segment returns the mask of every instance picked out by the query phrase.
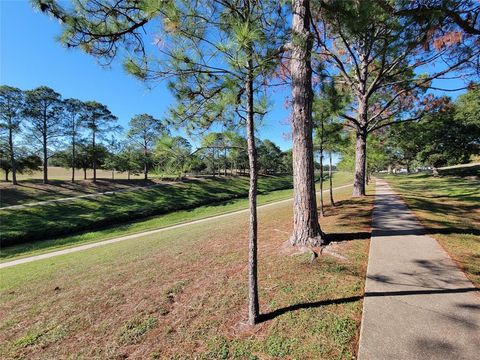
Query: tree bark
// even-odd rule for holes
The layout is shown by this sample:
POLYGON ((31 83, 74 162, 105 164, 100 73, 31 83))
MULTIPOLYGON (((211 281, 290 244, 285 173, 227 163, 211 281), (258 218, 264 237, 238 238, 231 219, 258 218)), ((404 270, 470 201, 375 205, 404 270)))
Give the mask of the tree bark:
POLYGON ((332 153, 330 150, 329 155, 329 186, 330 202, 332 207, 336 206, 334 201, 333 194, 333 180, 332 175, 333 177, 332 166, 332 153))
POLYGON ((356 139, 355 164, 354 184, 353 193, 353 197, 360 197, 366 195, 365 190, 366 159, 366 141, 367 135, 365 131, 361 130, 357 130, 356 139))
POLYGON ((365 185, 366 187, 369 183, 369 171, 367 159, 365 156, 365 185))
POLYGON ((47 126, 46 113, 44 110, 43 123, 43 131, 42 135, 43 139, 43 184, 47 184, 48 182, 48 153, 47 140, 48 142, 47 135, 47 126))
POLYGON ((144 146, 144 179, 145 181, 148 180, 148 157, 147 159, 148 151, 146 143, 144 146))
POLYGON ((310 0, 292 0, 292 28, 293 36, 290 68, 292 80, 292 99, 293 117, 292 121, 293 159, 294 205, 293 233, 290 238, 291 245, 306 246, 320 246, 323 242, 323 236, 318 219, 314 177, 313 145, 312 134, 312 101, 313 97, 312 84, 311 53, 312 49, 312 36, 310 32, 310 0))
POLYGON ((8 170, 5 170, 5 181, 8 182, 9 181, 8 174, 9 174, 8 170))
POLYGON ((9 139, 10 157, 12 173, 12 181, 13 185, 17 185, 16 170, 16 166, 14 150, 13 137, 12 125, 10 121, 9 128, 9 139))
POLYGON ((320 216, 323 217, 324 215, 323 187, 323 180, 324 176, 323 167, 323 149, 321 145, 320 154, 320 216))
POLYGON ((84 180, 87 180, 87 169, 85 168, 83 168, 84 176, 84 180))
POLYGON ((257 156, 255 142, 254 126, 253 81, 253 67, 251 55, 248 60, 248 72, 246 84, 247 110, 247 140, 250 178, 249 195, 249 208, 250 212, 249 233, 249 246, 248 259, 249 269, 248 273, 249 283, 249 291, 248 320, 250 325, 257 324, 259 313, 258 285, 257 278, 257 204, 256 206, 258 172, 257 167, 257 156))
POLYGON ((227 150, 225 147, 224 152, 225 162, 224 171, 224 175, 226 178, 227 174, 227 150))
MULTIPOLYGON (((74 183, 75 181, 75 135, 73 135, 72 138, 72 175, 71 182, 74 183)), ((75 128, 74 127, 73 132, 75 132, 75 128)))
POLYGON ((92 138, 93 163, 93 181, 95 184, 96 180, 96 169, 97 165, 96 152, 96 135, 95 131, 93 131, 92 138))

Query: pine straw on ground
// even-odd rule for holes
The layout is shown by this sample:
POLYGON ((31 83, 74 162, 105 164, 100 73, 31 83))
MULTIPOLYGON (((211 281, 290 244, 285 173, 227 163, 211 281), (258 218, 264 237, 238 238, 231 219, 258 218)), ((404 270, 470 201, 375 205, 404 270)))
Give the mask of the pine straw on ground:
POLYGON ((259 279, 262 322, 253 328, 243 325, 246 318, 247 272, 247 214, 241 214, 169 232, 2 270, 1 277, 0 341, 2 358, 74 359, 194 359, 350 359, 355 355, 360 323, 373 198, 349 199, 350 188, 337 194, 338 206, 334 209, 327 207, 321 228, 335 238, 334 250, 347 260, 325 254, 310 265, 309 255, 287 256, 280 251, 291 229, 292 203, 285 203, 260 210, 259 249, 259 279))

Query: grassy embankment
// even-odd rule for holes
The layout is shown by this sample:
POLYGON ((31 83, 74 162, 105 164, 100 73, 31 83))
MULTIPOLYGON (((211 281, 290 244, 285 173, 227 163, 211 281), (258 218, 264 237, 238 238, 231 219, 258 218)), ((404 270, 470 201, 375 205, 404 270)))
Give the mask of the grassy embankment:
POLYGON ((444 248, 463 269, 468 277, 478 288, 480 285, 480 178, 475 176, 458 177, 450 176, 435 177, 424 174, 389 176, 385 177, 394 190, 398 192, 425 227, 427 233, 439 241, 444 248))
POLYGON ((0 182, 0 190, 1 194, 0 203, 0 208, 4 207, 27 204, 31 204, 43 201, 58 200, 58 199, 96 194, 104 192, 115 191, 127 191, 148 186, 156 185, 160 186, 165 183, 156 179, 144 181, 143 179, 123 180, 125 179, 107 180, 102 179, 94 183, 90 180, 79 180, 74 183, 64 180, 50 180, 49 184, 44 184, 38 180, 20 180, 18 186, 14 186, 10 183, 0 182))
MULTIPOLYGON (((27 242, 3 248, 0 254, 0 260, 5 261, 86 243, 99 241, 139 232, 177 224, 246 208, 249 204, 245 198, 220 201, 221 197, 247 196, 248 179, 242 178, 197 181, 192 183, 182 183, 130 193, 123 193, 112 196, 102 196, 94 198, 75 200, 23 209, 2 210, 0 214, 7 213, 15 220, 11 225, 3 221, 0 227, 13 229, 14 224, 21 232, 23 224, 28 224, 27 230, 34 231, 37 227, 41 229, 51 223, 60 227, 64 223, 71 227, 77 224, 83 225, 85 220, 94 222, 97 215, 107 219, 113 216, 119 221, 118 225, 77 234, 52 239, 47 235, 44 240, 27 242), (117 212, 124 213, 128 211, 141 211, 142 207, 151 210, 154 205, 164 210, 164 206, 183 206, 197 200, 209 202, 217 200, 214 204, 196 207, 186 210, 176 211, 142 220, 120 222, 117 212), (172 188, 191 201, 186 203, 179 199, 180 195, 176 196, 170 196, 172 188), (33 219, 36 223, 30 223, 28 216, 33 213, 37 215, 33 219), (237 187, 230 187, 233 181, 237 187)), ((273 177, 261 179, 260 188, 263 193, 258 196, 259 204, 285 199, 290 197, 292 193, 291 189, 272 191, 276 189, 290 187, 290 178, 280 178, 273 177)), ((339 172, 334 175, 334 186, 341 186, 352 182, 352 174, 339 172)))
POLYGON ((369 233, 373 198, 351 199, 351 187, 336 192, 337 208, 326 208, 326 217, 322 219, 322 229, 329 234, 340 233, 337 238, 346 240, 335 245, 335 251, 345 256, 345 260, 326 255, 309 265, 309 255, 290 256, 282 246, 288 238, 292 224, 292 203, 279 203, 259 210, 259 277, 262 323, 253 329, 240 326, 246 315, 248 214, 244 213, 172 230, 158 235, 145 236, 132 240, 0 270, 2 280, 0 286, 0 338, 2 358, 67 358, 73 354, 79 358, 97 359, 134 358, 189 359, 352 359, 357 348, 368 248, 364 234, 369 233))

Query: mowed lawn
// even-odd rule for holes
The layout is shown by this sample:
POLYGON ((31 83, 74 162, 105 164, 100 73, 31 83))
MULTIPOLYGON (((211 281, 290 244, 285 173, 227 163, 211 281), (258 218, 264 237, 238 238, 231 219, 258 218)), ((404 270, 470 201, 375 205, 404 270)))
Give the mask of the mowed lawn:
MULTIPOLYGON (((47 236, 40 241, 28 241, 6 247, 4 247, 0 253, 0 262, 11 260, 16 258, 35 255, 46 252, 87 243, 100 241, 109 239, 187 222, 213 216, 220 214, 244 209, 248 208, 248 199, 244 197, 217 202, 207 205, 195 207, 190 209, 175 211, 168 213, 134 221, 126 221, 104 228, 91 230, 60 237, 52 237, 47 236)), ((263 204, 285 199, 292 197, 292 190, 288 188, 283 190, 267 191, 263 191, 258 197, 258 204, 263 204)), ((334 174, 333 181, 335 186, 341 186, 352 182, 352 173, 339 172, 334 174)), ((64 208, 66 212, 66 218, 72 217, 68 213, 68 208, 64 208)), ((269 184, 274 185, 278 185, 273 178, 269 184)), ((280 182, 280 186, 290 185, 289 181, 287 184, 280 182)), ((162 197, 169 196, 165 192, 162 197)), ((181 203, 177 204, 181 209, 181 203)), ((149 194, 151 194, 151 189, 149 189, 149 194)), ((244 186, 248 186, 248 182, 244 186)))
POLYGON ((480 288, 480 178, 475 176, 461 177, 447 176, 435 177, 424 174, 389 176, 385 178, 395 191, 399 193, 424 226, 428 234, 437 239, 442 246, 461 267, 469 278, 476 286, 480 288))
MULTIPOLYGON (((48 175, 49 179, 54 180, 64 180, 68 181, 71 180, 71 169, 61 167, 53 166, 48 166, 48 175)), ((17 174, 17 180, 43 180, 43 171, 41 168, 39 171, 35 171, 31 173, 17 174)), ((102 179, 112 179, 112 172, 109 170, 97 169, 97 178, 102 179)), ((116 179, 128 179, 128 173, 124 172, 115 172, 114 177, 116 179)), ((75 178, 78 180, 82 180, 84 177, 84 173, 82 169, 75 169, 75 178)), ((130 179, 143 179, 145 175, 141 174, 131 174, 130 179)), ((91 179, 93 176, 93 169, 87 169, 87 179, 91 179)), ((3 170, 0 170, 0 179, 3 180, 5 179, 5 175, 3 170)), ((11 181, 12 176, 9 172, 9 180, 11 181)), ((154 177, 153 173, 150 177, 154 177)))
POLYGON ((99 179, 95 184, 90 180, 79 180, 74 183, 64 180, 50 180, 48 184, 43 184, 41 180, 23 180, 19 181, 19 185, 15 186, 10 183, 0 182, 0 189, 1 195, 0 202, 0 208, 11 206, 34 203, 72 197, 96 194, 104 192, 130 190, 146 186, 159 185, 172 182, 162 182, 158 179, 149 180, 137 179, 128 180, 120 179, 113 180, 99 179))
POLYGON ((261 311, 264 315, 262 323, 253 329, 241 325, 246 318, 248 213, 243 213, 150 236, 145 236, 119 243, 0 270, 1 280, 0 341, 2 345, 0 357, 10 359, 22 357, 44 359, 80 358, 87 359, 149 358, 172 359, 351 359, 357 348, 367 257, 373 197, 350 199, 351 187, 335 192, 339 207, 326 209, 326 217, 321 220, 324 231, 343 241, 332 246, 335 253, 343 255, 345 259, 324 255, 311 265, 308 254, 292 255, 289 246, 284 246, 292 227, 292 202, 279 203, 259 210, 259 278, 261 311))
MULTIPOLYGON (((248 196, 248 177, 229 177, 227 178, 192 179, 176 183, 134 191, 129 191, 86 198, 79 198, 58 202, 46 203, 22 208, 6 209, 0 210, 2 220, 0 224, 1 240, 2 245, 8 245, 26 242, 30 240, 40 240, 83 230, 88 230, 102 226, 121 223, 126 221, 183 209, 188 209, 203 205, 248 196)), ((290 188, 292 184, 291 176, 264 176, 259 179, 259 192, 263 193, 281 189, 290 188)))

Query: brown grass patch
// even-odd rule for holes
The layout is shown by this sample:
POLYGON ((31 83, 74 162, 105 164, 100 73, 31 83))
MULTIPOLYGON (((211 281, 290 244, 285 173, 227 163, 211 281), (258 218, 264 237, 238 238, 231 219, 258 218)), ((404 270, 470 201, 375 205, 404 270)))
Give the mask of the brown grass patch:
POLYGON ((247 272, 247 214, 241 214, 165 233, 27 265, 1 272, 6 281, 0 294, 2 302, 0 314, 2 332, 0 340, 4 345, 0 353, 3 358, 66 358, 74 354, 87 359, 149 358, 172 359, 294 359, 351 359, 356 352, 369 240, 362 234, 369 231, 373 198, 349 200, 349 189, 338 194, 339 207, 333 209, 327 208, 326 217, 321 220, 323 230, 329 234, 341 234, 335 248, 347 261, 326 254, 310 265, 308 255, 286 256, 279 251, 291 230, 291 204, 281 204, 260 210, 259 249, 259 279, 261 306, 264 322, 252 329, 241 325, 246 316, 247 272), (23 339, 33 333, 50 332, 61 324, 62 332, 41 345, 23 339))

